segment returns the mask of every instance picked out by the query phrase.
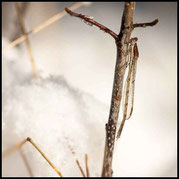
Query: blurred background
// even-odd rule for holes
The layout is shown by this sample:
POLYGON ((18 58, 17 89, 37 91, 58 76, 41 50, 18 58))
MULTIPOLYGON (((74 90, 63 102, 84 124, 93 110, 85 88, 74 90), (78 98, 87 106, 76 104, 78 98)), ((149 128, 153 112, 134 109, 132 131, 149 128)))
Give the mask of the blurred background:
MULTIPOLYGON (((3 151, 28 137, 33 139, 65 176, 81 176, 74 159, 78 158, 84 168, 84 154, 89 153, 90 176, 100 176, 102 168, 105 133, 105 124, 108 119, 116 58, 116 46, 113 38, 96 27, 90 26, 78 19, 67 14, 41 31, 29 36, 32 53, 35 61, 38 78, 34 78, 32 74, 32 67, 26 47, 24 42, 12 48, 3 49, 11 42, 22 35, 14 2, 2 2, 2 32, 3 56, 2 60, 3 66, 3 119, 2 123, 3 145, 3 151), (72 147, 75 152, 75 157, 71 152, 72 147)), ((135 12, 134 23, 150 22, 157 18, 159 22, 155 27, 136 28, 131 37, 138 37, 139 56, 136 79, 134 106, 133 114, 130 120, 126 122, 120 140, 116 142, 115 147, 113 163, 114 176, 156 176, 161 177, 168 176, 177 177, 177 104, 176 100, 177 74, 177 2, 137 2, 135 12)), ((124 2, 97 2, 89 3, 85 2, 73 11, 92 16, 97 21, 119 34, 124 2)), ((27 2, 19 3, 22 10, 22 17, 27 31, 29 31, 49 18, 75 3, 67 2, 27 2)), ((24 144, 23 149, 34 176, 58 176, 35 149, 29 144, 24 144)), ((19 153, 17 151, 3 158, 3 176, 30 176, 19 153)), ((121 107, 119 120, 123 119, 121 107)))

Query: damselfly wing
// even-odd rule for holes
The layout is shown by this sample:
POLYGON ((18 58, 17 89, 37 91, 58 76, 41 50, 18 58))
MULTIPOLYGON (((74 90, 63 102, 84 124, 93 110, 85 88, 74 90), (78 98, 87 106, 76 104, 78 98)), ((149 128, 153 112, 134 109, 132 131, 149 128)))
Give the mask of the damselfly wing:
POLYGON ((130 47, 130 51, 129 56, 130 54, 130 60, 128 66, 129 66, 128 73, 125 86, 123 98, 124 103, 123 112, 123 119, 120 125, 120 127, 117 134, 117 140, 120 137, 123 127, 125 120, 130 118, 132 114, 133 110, 134 101, 134 97, 135 81, 136 76, 137 60, 139 56, 138 48, 137 45, 136 40, 132 41, 131 42, 130 47))

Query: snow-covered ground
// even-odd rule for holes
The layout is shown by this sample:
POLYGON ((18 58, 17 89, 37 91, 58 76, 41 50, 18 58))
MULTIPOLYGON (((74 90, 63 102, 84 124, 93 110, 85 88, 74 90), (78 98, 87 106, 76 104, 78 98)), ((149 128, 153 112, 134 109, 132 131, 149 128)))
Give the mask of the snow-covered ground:
MULTIPOLYGON (((30 136, 35 142, 60 170, 64 176, 81 176, 75 162, 76 157, 84 167, 84 153, 89 154, 90 176, 100 176, 102 167, 105 133, 104 126, 108 119, 116 54, 116 48, 113 39, 107 34, 94 27, 87 26, 79 20, 68 15, 30 38, 32 49, 40 78, 36 79, 32 77, 31 65, 24 44, 3 52, 3 151, 30 136), (71 147, 77 153, 74 157, 71 152, 71 147)), ((159 24, 151 28, 134 30, 133 36, 137 36, 140 56, 138 61, 138 65, 135 92, 134 112, 130 120, 126 122, 120 141, 116 142, 113 167, 115 176, 176 176, 177 139, 176 134, 176 66, 177 62, 176 51, 176 3, 140 3, 136 4, 135 22, 144 22, 159 18, 159 24)), ((92 16, 101 23, 118 32, 124 3, 99 3, 95 2, 88 6, 82 7, 75 11, 92 16)), ((25 19, 28 30, 42 22, 72 3, 31 3, 25 19)), ((23 148, 35 176, 58 176, 42 157, 28 142, 23 148)), ((3 160, 3 176, 29 176, 18 152, 14 152, 3 160)), ((3 37, 3 45, 10 43, 7 37, 3 37)), ((120 112, 120 121, 122 116, 120 112)))

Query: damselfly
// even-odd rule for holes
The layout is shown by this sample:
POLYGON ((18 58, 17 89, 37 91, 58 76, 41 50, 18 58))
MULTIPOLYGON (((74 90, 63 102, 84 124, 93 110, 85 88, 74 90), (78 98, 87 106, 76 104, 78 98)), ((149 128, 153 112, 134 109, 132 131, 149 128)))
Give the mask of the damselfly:
POLYGON ((130 118, 132 114, 133 110, 134 100, 134 96, 135 82, 136 74, 137 62, 139 55, 137 44, 137 38, 132 38, 130 42, 129 52, 129 60, 128 64, 129 68, 127 77, 126 82, 126 86, 124 94, 124 106, 123 117, 122 121, 120 125, 120 127, 117 134, 117 140, 120 136, 125 122, 125 120, 130 118))

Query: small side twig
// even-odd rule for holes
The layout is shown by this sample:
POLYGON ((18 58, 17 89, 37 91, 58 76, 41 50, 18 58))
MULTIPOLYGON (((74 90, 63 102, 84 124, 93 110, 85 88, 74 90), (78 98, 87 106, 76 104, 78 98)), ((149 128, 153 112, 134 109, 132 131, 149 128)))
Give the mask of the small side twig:
POLYGON ((69 9, 67 8, 65 8, 66 12, 70 14, 72 16, 77 17, 82 19, 90 24, 91 24, 100 28, 100 30, 102 30, 107 33, 111 35, 115 40, 119 38, 118 37, 117 34, 108 28, 101 24, 91 18, 81 14, 73 12, 69 9))
POLYGON ((153 26, 157 24, 159 20, 157 19, 154 20, 154 21, 146 23, 137 23, 133 24, 133 28, 142 27, 153 26))

